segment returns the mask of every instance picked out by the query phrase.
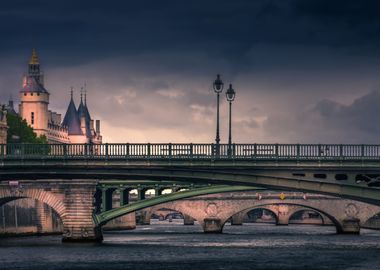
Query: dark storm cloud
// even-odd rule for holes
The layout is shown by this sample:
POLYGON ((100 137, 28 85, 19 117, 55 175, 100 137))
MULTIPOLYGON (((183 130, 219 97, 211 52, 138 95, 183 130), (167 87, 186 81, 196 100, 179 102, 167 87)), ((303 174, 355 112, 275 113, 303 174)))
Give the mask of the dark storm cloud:
MULTIPOLYGON (((72 84, 77 90, 87 81, 91 114, 103 120, 106 139, 117 141, 135 140, 166 141, 211 141, 215 130, 215 97, 211 85, 216 72, 222 72, 226 85, 231 81, 238 92, 233 112, 234 138, 240 142, 265 141, 269 142, 320 141, 335 141, 342 138, 352 142, 354 137, 370 141, 380 135, 380 130, 366 124, 375 119, 375 112, 354 102, 379 86, 378 71, 380 67, 380 17, 380 5, 379 1, 329 0, 177 1, 173 0, 159 1, 83 1, 13 0, 0 3, 0 33, 2 37, 0 44, 0 100, 6 100, 11 92, 16 97, 32 46, 38 49, 48 89, 51 93, 51 107, 63 113, 66 108, 69 88, 72 84)), ((226 133, 227 104, 223 95, 221 107, 222 141, 226 133)))
POLYGON ((380 93, 376 90, 371 92, 354 100, 353 102, 347 105, 328 99, 321 100, 308 110, 302 110, 292 116, 286 115, 279 116, 279 115, 270 116, 264 125, 267 133, 279 133, 285 140, 291 138, 297 138, 297 142, 310 142, 319 143, 327 141, 333 143, 378 143, 380 131, 380 127, 377 123, 376 116, 379 112, 378 105, 380 101, 380 93))
POLYGON ((207 51, 217 57, 222 57, 231 61, 243 61, 242 56, 256 43, 295 44, 314 44, 354 46, 376 45, 379 41, 379 20, 377 15, 380 10, 380 4, 376 1, 362 1, 294 0, 224 1, 165 1, 16 1, 2 1, 0 15, 0 32, 6 37, 0 45, 4 52, 30 48, 32 44, 41 49, 49 51, 58 58, 65 59, 71 54, 74 60, 88 61, 120 54, 132 54, 155 50, 176 51, 185 49, 192 51, 207 51), (56 52, 64 48, 66 52, 56 52))

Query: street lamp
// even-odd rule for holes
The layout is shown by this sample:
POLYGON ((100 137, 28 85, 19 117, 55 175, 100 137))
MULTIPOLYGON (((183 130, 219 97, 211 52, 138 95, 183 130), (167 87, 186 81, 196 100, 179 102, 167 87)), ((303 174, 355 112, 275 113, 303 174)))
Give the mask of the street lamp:
POLYGON ((217 120, 216 133, 216 137, 215 141, 216 143, 216 147, 215 152, 216 156, 219 156, 220 152, 220 145, 219 124, 219 96, 223 89, 224 85, 224 84, 220 78, 220 76, 221 75, 217 74, 217 77, 213 84, 213 88, 215 93, 217 93, 217 120))
POLYGON ((236 94, 233 88, 232 89, 232 84, 230 84, 229 87, 226 92, 226 96, 227 100, 229 103, 229 130, 228 147, 228 156, 231 157, 232 155, 232 147, 231 149, 232 144, 232 140, 231 123, 232 105, 232 101, 234 101, 236 94))

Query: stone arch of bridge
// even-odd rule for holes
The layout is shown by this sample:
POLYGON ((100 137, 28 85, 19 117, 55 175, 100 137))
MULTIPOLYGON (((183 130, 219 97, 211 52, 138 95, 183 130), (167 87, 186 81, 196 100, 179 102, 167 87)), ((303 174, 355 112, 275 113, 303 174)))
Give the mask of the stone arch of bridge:
POLYGON ((231 215, 222 222, 222 226, 226 225, 225 224, 232 216, 242 212, 248 213, 250 211, 257 209, 265 209, 274 213, 277 220, 276 219, 277 223, 280 219, 279 214, 277 213, 273 210, 273 206, 278 206, 283 205, 292 206, 293 208, 287 215, 289 217, 295 214, 296 212, 304 210, 311 210, 324 215, 330 219, 335 226, 337 231, 338 232, 342 231, 342 225, 332 214, 328 212, 323 209, 319 209, 309 205, 305 205, 293 203, 289 203, 283 202, 285 203, 269 203, 257 204, 250 207, 244 209, 240 209, 233 214, 231 215))
POLYGON ((53 193, 39 188, 31 189, 26 189, 0 189, 0 206, 11 201, 26 198, 34 199, 43 203, 47 205, 53 209, 57 213, 63 224, 65 223, 66 209, 65 205, 64 205, 63 201, 54 194, 53 193))
MULTIPOLYGON (((259 209, 265 210, 271 213, 274 218, 275 218, 275 221, 277 224, 278 220, 278 214, 273 211, 274 210, 267 206, 264 206, 260 207, 256 207, 252 209, 250 209, 244 210, 236 214, 242 213, 243 216, 248 215, 248 213, 256 210, 261 210, 259 209)), ((228 219, 227 220, 228 222, 228 219)))
POLYGON ((318 214, 318 215, 321 220, 322 224, 325 224, 324 215, 321 213, 315 210, 306 208, 300 208, 292 212, 289 216, 289 221, 297 214, 301 212, 305 212, 310 211, 315 213, 318 214))
MULTIPOLYGON (((159 211, 164 208, 166 210, 167 210, 180 213, 181 214, 184 216, 186 215, 195 220, 196 220, 195 215, 195 213, 190 209, 176 206, 176 204, 170 203, 166 203, 164 206, 160 205, 158 205, 151 207, 147 213, 149 216, 149 220, 150 220, 153 214, 159 211)), ((165 220, 166 218, 168 216, 165 216, 165 220)))
MULTIPOLYGON (((378 221, 380 218, 379 218, 380 216, 380 212, 379 212, 375 214, 367 218, 369 219, 365 220, 364 224, 367 225, 368 225, 368 224, 370 221, 375 219, 375 217, 378 221)), ((379 223, 380 225, 380 222, 378 222, 379 223)))

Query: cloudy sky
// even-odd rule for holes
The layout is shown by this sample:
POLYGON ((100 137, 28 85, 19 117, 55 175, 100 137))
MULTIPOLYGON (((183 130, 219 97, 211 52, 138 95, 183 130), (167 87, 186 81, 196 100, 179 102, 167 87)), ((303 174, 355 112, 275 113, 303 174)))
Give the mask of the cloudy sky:
MULTIPOLYGON (((5 0, 0 3, 0 101, 6 102, 11 94, 17 99, 22 76, 26 71, 32 48, 37 49, 45 76, 45 86, 51 92, 50 108, 64 114, 68 103, 70 86, 75 87, 78 104, 80 86, 87 82, 89 107, 92 118, 101 119, 104 142, 212 142, 215 137, 216 113, 216 97, 212 89, 212 82, 219 72, 226 85, 232 83, 237 95, 233 105, 233 138, 234 142, 323 143, 380 143, 380 1, 360 0, 244 0, 224 1, 220 0, 184 1, 168 0, 110 1, 97 1, 5 0)), ((221 140, 227 142, 228 106, 223 93, 221 105, 221 140)))

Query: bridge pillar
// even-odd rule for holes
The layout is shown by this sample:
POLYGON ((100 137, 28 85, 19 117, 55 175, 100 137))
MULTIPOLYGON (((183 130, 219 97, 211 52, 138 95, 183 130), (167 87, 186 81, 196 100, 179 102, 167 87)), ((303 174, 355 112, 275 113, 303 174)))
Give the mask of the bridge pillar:
POLYGON ((158 197, 156 196, 161 196, 162 194, 162 189, 160 188, 155 188, 155 196, 158 197))
POLYGON ((282 204, 275 206, 271 209, 275 210, 273 211, 277 216, 276 226, 277 225, 283 225, 287 226, 289 223, 289 219, 291 215, 294 211, 294 207, 282 204))
POLYGON ((62 218, 64 226, 62 242, 78 242, 101 241, 103 239, 100 226, 96 225, 93 219, 93 215, 94 207, 93 202, 96 189, 96 181, 91 182, 87 181, 84 183, 69 183, 64 186, 64 201, 66 208, 66 213, 62 218))
POLYGON ((146 190, 146 188, 138 188, 137 191, 138 200, 140 200, 140 201, 145 199, 146 198, 145 194, 146 190))
POLYGON ((184 221, 184 225, 194 225, 194 219, 188 215, 184 214, 183 213, 184 221))
POLYGON ((338 234, 360 234, 360 220, 356 218, 348 218, 341 221, 341 228, 338 228, 337 231, 338 234))
POLYGON ((285 226, 289 225, 289 217, 291 216, 287 215, 285 215, 280 213, 278 214, 278 218, 276 224, 276 225, 285 226))
POLYGON ((243 225, 243 219, 245 215, 244 211, 236 214, 231 217, 231 225, 243 225))
POLYGON ((222 233, 224 223, 223 223, 221 219, 217 218, 205 218, 203 223, 203 227, 204 233, 222 233))
POLYGON ((150 225, 150 219, 151 217, 150 212, 143 210, 141 210, 140 213, 137 224, 140 225, 150 225))

